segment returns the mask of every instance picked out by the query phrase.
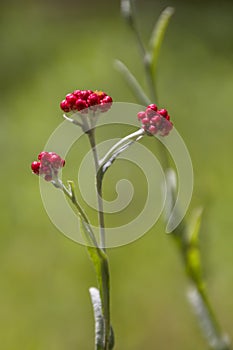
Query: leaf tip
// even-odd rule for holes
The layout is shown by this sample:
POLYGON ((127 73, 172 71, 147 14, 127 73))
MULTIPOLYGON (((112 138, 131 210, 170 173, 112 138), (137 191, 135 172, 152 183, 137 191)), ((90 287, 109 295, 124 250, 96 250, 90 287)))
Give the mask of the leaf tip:
POLYGON ((123 17, 126 21, 131 22, 132 20, 132 11, 131 4, 130 0, 121 0, 121 13, 123 17))

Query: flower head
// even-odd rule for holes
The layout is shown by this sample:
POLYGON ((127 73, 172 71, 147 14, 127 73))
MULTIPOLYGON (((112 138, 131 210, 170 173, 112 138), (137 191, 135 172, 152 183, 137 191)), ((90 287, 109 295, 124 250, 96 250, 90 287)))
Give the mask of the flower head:
POLYGON ((46 181, 56 181, 58 178, 58 173, 61 168, 65 166, 65 160, 63 160, 60 156, 53 152, 46 152, 42 151, 38 156, 38 161, 36 161, 32 162, 31 167, 33 173, 40 176, 43 176, 46 181))
POLYGON ((76 111, 84 113, 87 112, 86 109, 89 108, 94 111, 105 112, 110 109, 112 102, 112 98, 105 93, 106 92, 95 90, 97 91, 87 90, 76 90, 71 93, 67 94, 66 97, 60 104, 61 109, 66 113, 73 111, 74 112, 76 111))
POLYGON ((158 110, 157 106, 155 104, 151 104, 149 105, 148 105, 145 111, 142 111, 138 113, 138 120, 140 120, 142 124, 142 128, 145 130, 148 135, 153 135, 157 134, 163 136, 164 136, 168 135, 171 130, 172 130, 173 126, 172 122, 170 121, 170 117, 166 109, 162 109, 158 110))

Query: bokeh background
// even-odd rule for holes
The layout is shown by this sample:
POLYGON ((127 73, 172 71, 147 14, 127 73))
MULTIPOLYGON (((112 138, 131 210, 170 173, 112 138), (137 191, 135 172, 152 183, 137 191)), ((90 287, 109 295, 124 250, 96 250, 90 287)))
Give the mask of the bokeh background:
MULTIPOLYGON (((1 106, 0 119, 1 169, 0 301, 0 343, 3 350, 36 350, 93 349, 93 337, 94 327, 88 288, 96 284, 94 272, 84 247, 73 242, 58 232, 49 219, 43 207, 39 193, 38 178, 31 175, 30 164, 43 147, 51 133, 62 120, 59 103, 66 93, 76 88, 104 89, 117 101, 136 102, 119 75, 113 68, 113 59, 120 58, 136 73, 139 80, 145 83, 137 46, 131 33, 120 15, 120 1, 72 1, 0 0, 0 37, 1 47, 0 64, 1 106)), ((144 39, 148 40, 154 22, 163 8, 168 5, 176 7, 176 12, 170 24, 163 44, 159 61, 158 89, 160 104, 167 107, 177 128, 188 146, 194 166, 195 184, 192 202, 188 216, 194 207, 204 206, 204 213, 201 234, 201 246, 205 274, 210 297, 223 328, 233 338, 233 270, 232 204, 233 194, 232 175, 233 126, 232 109, 233 85, 233 1, 161 1, 137 0, 138 23, 144 39)), ((171 236, 164 233, 163 226, 160 221, 144 237, 129 245, 109 250, 112 282, 112 319, 116 335, 116 349, 132 350, 151 349, 195 350, 207 348, 186 298, 187 282, 181 261, 171 236)), ((105 181, 105 189, 110 195, 113 187, 111 176, 121 175, 121 162, 105 181)), ((129 164, 128 176, 140 187, 141 175, 136 176, 134 167, 129 164)), ((88 146, 84 140, 80 151, 85 152, 88 146)), ((141 201, 137 196, 135 209, 141 201)))

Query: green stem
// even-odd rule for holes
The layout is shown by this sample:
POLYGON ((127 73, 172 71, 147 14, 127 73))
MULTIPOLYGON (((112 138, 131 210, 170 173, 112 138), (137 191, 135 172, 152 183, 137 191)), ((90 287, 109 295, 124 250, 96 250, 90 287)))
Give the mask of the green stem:
POLYGON ((218 339, 218 345, 211 347, 215 350, 230 350, 229 345, 224 341, 222 332, 221 328, 209 299, 202 276, 196 274, 192 266, 189 262, 189 255, 190 249, 192 249, 190 241, 187 240, 186 235, 186 226, 183 221, 182 227, 176 229, 173 234, 179 250, 183 259, 184 264, 186 271, 187 276, 191 283, 194 287, 197 292, 198 293, 207 315, 209 323, 211 324, 211 327, 214 332, 215 338, 218 339))
MULTIPOLYGON (((230 346, 226 344, 223 339, 221 329, 209 300, 207 293, 204 287, 204 281, 201 279, 198 280, 189 268, 188 257, 188 253, 189 245, 186 238, 186 223, 183 221, 176 229, 173 234, 173 236, 178 244, 179 249, 180 253, 183 257, 184 265, 188 276, 190 280, 197 290, 208 315, 209 321, 212 324, 216 339, 218 339, 220 345, 214 346, 210 344, 214 350, 230 350, 230 346)), ((131 17, 131 24, 130 26, 134 33, 138 42, 140 48, 140 52, 142 56, 142 60, 144 65, 147 82, 151 97, 153 102, 158 100, 156 98, 156 84, 152 68, 150 64, 150 60, 148 55, 141 40, 141 38, 136 25, 135 26, 134 14, 132 10, 131 17)), ((166 171, 169 167, 169 159, 167 154, 161 144, 160 150, 164 161, 164 167, 166 171)), ((173 207, 175 204, 175 196, 173 202, 173 207)), ((132 8, 133 11, 133 5, 132 8)))
POLYGON ((110 277, 109 264, 108 259, 104 259, 102 263, 101 273, 102 275, 103 295, 103 303, 104 323, 104 350, 109 350, 110 338, 110 330, 111 326, 110 317, 110 277))
POLYGON ((90 236, 90 242, 90 247, 88 247, 89 254, 93 248, 97 253, 98 258, 100 267, 100 275, 97 279, 99 284, 99 288, 101 292, 102 303, 104 323, 104 348, 101 350, 109 350, 111 325, 110 322, 110 308, 109 275, 110 277, 108 259, 106 255, 103 250, 99 247, 94 235, 90 227, 91 227, 87 217, 77 201, 74 190, 72 182, 68 182, 70 187, 70 190, 66 188, 66 187, 62 182, 58 181, 56 184, 56 187, 61 189, 66 196, 70 199, 76 208, 83 223, 88 229, 88 236, 90 236))
MULTIPOLYGON (((105 251, 105 228, 104 213, 103 208, 102 189, 102 184, 97 183, 99 180, 96 176, 97 199, 98 207, 98 212, 100 231, 100 247, 105 251)), ((91 129, 88 133, 88 135, 92 151, 94 161, 95 169, 95 173, 97 174, 99 167, 99 161, 96 147, 95 136, 95 129, 91 129)))
MULTIPOLYGON (((110 319, 110 281, 109 264, 108 259, 103 259, 101 266, 101 279, 103 295, 102 294, 103 302, 104 326, 104 350, 109 350, 110 338, 110 330, 111 326, 110 319)), ((96 176, 96 186, 97 192, 98 212, 100 232, 100 248, 106 253, 105 242, 105 227, 103 206, 102 191, 102 181, 96 176), (101 181, 101 183, 98 182, 101 181)), ((88 135, 92 151, 95 167, 96 175, 98 171, 99 167, 99 161, 96 147, 95 136, 95 128, 89 130, 88 135)))
POLYGON ((150 56, 145 47, 141 38, 135 19, 135 11, 134 4, 132 0, 130 0, 131 10, 131 20, 129 23, 132 30, 136 38, 142 58, 142 61, 144 65, 147 82, 149 90, 151 94, 151 97, 153 101, 157 101, 156 95, 156 90, 155 83, 153 77, 151 73, 150 60, 150 56))
POLYGON ((91 226, 89 221, 85 213, 79 204, 77 200, 75 195, 74 186, 72 181, 68 181, 68 182, 70 189, 67 189, 65 185, 59 180, 57 181, 56 187, 61 189, 63 192, 71 201, 76 208, 80 219, 84 225, 88 228, 89 237, 85 237, 88 239, 89 238, 88 242, 90 245, 91 246, 98 248, 98 244, 94 235, 93 231, 91 230, 91 226))

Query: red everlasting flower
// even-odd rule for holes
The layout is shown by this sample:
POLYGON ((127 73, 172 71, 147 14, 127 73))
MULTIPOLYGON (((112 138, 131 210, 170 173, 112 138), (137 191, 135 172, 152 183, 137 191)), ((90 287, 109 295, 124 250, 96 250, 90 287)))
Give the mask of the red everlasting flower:
POLYGON ((170 122, 170 117, 166 109, 162 109, 158 110, 157 106, 155 104, 152 104, 148 105, 145 111, 143 111, 139 112, 137 116, 139 121, 141 121, 142 125, 142 127, 146 132, 149 135, 153 135, 157 134, 163 136, 164 136, 168 135, 171 130, 172 130, 173 126, 172 122, 170 122))
POLYGON ((31 165, 32 172, 37 175, 42 176, 43 176, 46 181, 49 181, 56 180, 58 175, 58 171, 65 165, 65 160, 63 160, 60 156, 53 152, 46 152, 42 151, 38 156, 38 160, 40 161, 34 161, 31 165))
POLYGON ((76 90, 71 93, 67 94, 65 99, 60 103, 60 108, 66 113, 73 111, 73 112, 78 111, 83 111, 88 108, 90 107, 92 110, 97 111, 104 112, 110 109, 112 102, 112 98, 102 91, 82 90, 76 90))

